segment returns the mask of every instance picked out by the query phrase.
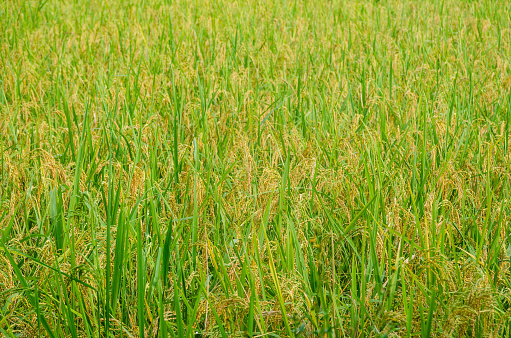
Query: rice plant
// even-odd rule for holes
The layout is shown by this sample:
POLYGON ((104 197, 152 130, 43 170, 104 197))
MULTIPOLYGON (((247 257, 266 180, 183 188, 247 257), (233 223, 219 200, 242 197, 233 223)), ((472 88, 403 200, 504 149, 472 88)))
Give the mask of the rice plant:
POLYGON ((0 2, 0 333, 7 337, 492 337, 511 335, 511 148, 511 2, 503 0, 248 0, 244 1, 212 0, 7 0, 0 2))

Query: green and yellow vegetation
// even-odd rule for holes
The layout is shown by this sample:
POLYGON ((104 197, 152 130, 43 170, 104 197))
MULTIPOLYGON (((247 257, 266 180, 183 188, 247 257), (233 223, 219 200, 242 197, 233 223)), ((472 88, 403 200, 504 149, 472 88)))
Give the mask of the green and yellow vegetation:
POLYGON ((511 335, 511 148, 511 2, 504 0, 245 0, 74 0, 0 1, 0 332, 7 337, 384 337, 391 336, 494 337, 511 335))

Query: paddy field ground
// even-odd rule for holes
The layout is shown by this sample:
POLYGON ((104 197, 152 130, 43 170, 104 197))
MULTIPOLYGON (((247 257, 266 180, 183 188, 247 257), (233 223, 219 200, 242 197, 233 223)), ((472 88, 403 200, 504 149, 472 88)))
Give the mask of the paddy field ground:
POLYGON ((0 2, 0 333, 7 337, 501 337, 511 335, 511 132, 511 2, 502 0, 333 0, 329 1, 285 0, 169 0, 50 0, 30 1, 6 0, 0 2))

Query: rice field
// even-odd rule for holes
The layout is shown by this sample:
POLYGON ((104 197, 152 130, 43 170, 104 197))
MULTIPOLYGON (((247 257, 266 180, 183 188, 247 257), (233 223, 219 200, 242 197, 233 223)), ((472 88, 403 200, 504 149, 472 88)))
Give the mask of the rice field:
POLYGON ((511 2, 504 0, 101 0, 5 0, 0 2, 0 333, 6 337, 503 337, 511 335, 511 134, 511 2))

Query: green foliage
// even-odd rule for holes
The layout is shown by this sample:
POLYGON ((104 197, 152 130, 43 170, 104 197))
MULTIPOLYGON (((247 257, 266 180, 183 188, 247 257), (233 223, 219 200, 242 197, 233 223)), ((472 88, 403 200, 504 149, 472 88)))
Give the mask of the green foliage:
POLYGON ((511 155, 509 151, 511 112, 511 3, 507 1, 403 0, 262 1, 186 0, 27 1, 0 1, 0 332, 5 336, 92 337, 266 337, 510 336, 511 332, 510 233, 511 155))

